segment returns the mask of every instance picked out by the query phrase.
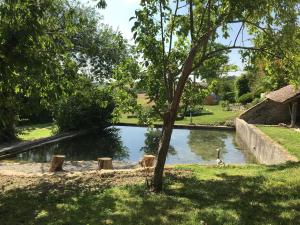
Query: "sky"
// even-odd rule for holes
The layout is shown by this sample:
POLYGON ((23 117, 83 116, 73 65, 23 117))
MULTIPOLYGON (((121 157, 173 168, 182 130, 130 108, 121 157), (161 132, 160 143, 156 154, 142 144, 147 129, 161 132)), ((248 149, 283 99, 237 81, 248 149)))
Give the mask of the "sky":
MULTIPOLYGON (((97 10, 103 17, 103 23, 110 25, 114 30, 119 30, 128 41, 129 39, 129 43, 133 43, 131 29, 133 22, 128 20, 135 15, 135 11, 139 6, 140 0, 107 0, 107 7, 103 10, 97 10)), ((229 63, 237 65, 240 71, 230 73, 230 75, 239 75, 243 70, 244 65, 243 64, 240 55, 237 50, 233 50, 229 55, 229 63)), ((80 0, 81 4, 95 6, 97 0, 80 0)), ((231 28, 230 34, 233 35, 237 33, 239 28, 239 24, 234 24, 231 28)), ((219 38, 219 42, 224 44, 228 43, 228 40, 222 39, 224 38, 219 38)), ((249 35, 245 34, 244 38, 247 39, 249 35)))

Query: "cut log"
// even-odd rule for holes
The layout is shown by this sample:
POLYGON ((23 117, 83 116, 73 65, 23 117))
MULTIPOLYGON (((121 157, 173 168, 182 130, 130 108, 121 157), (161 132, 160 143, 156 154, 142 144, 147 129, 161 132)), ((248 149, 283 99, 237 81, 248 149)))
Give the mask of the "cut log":
POLYGON ((138 163, 143 167, 152 167, 154 166, 155 156, 153 155, 144 155, 144 158, 138 163))
POLYGON ((112 158, 105 157, 103 158, 99 158, 97 159, 98 163, 98 168, 99 170, 104 169, 113 169, 112 158))
POLYGON ((50 168, 49 171, 49 172, 53 172, 62 171, 63 169, 63 167, 62 169, 65 157, 64 155, 53 155, 50 168))

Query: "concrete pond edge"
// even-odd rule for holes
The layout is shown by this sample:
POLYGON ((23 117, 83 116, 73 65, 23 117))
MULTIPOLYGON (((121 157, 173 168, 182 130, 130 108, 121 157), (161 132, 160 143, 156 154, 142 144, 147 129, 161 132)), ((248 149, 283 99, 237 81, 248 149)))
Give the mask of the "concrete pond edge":
POLYGON ((290 161, 293 162, 297 162, 299 161, 296 156, 291 155, 288 150, 281 145, 276 142, 254 125, 248 123, 242 119, 236 118, 235 122, 236 128, 237 140, 240 145, 248 149, 255 157, 259 163, 267 165, 273 165, 285 163, 290 161))
POLYGON ((62 133, 49 137, 37 139, 36 140, 19 142, 11 145, 7 147, 4 147, 0 149, 0 160, 5 159, 6 159, 20 153, 25 152, 30 149, 53 143, 55 143, 64 140, 73 138, 77 136, 86 134, 89 130, 85 130, 83 131, 82 131, 62 133))

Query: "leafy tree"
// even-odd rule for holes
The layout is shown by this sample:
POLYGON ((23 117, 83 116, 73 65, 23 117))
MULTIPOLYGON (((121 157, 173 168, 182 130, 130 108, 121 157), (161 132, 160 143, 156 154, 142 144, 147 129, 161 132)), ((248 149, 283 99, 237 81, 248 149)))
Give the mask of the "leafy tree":
POLYGON ((251 92, 249 84, 249 80, 246 74, 244 74, 240 76, 236 81, 237 98, 238 98, 243 95, 247 93, 251 92))
POLYGON ((221 100, 231 102, 229 103, 234 103, 235 101, 236 94, 235 91, 235 83, 236 77, 234 76, 223 76, 225 77, 221 77, 215 81, 217 81, 217 82, 213 90, 215 94, 217 94, 220 98, 221 100))
POLYGON ((256 25, 261 32, 257 33, 256 29, 251 31, 255 36, 254 43, 256 46, 263 45, 275 54, 262 54, 259 52, 254 52, 244 51, 245 60, 248 64, 246 68, 251 75, 252 78, 251 85, 255 87, 258 91, 263 92, 275 90, 289 84, 294 84, 299 85, 300 81, 299 71, 300 73, 300 37, 299 14, 299 1, 298 4, 298 11, 288 7, 294 2, 285 2, 286 8, 285 13, 281 23, 278 19, 273 21, 269 27, 258 24, 256 25), (277 28, 277 23, 280 23, 277 28), (294 15, 298 15, 298 18, 294 15))
POLYGON ((104 77, 109 77, 114 67, 119 63, 126 53, 126 44, 119 33, 113 31, 108 27, 99 24, 99 16, 90 8, 83 8, 79 4, 65 0, 46 0, 42 1, 20 0, 12 1, 6 0, 0 2, 0 38, 1 42, 0 51, 0 142, 9 140, 15 137, 15 125, 18 119, 17 114, 26 111, 29 116, 36 113, 41 109, 51 109, 57 100, 71 94, 79 72, 86 73, 95 79, 100 80, 104 77), (29 107, 28 103, 35 103, 34 107, 29 107), (91 71, 86 71, 87 66, 91 71))
POLYGON ((55 118, 60 131, 71 131, 83 129, 94 128, 104 128, 110 125, 112 120, 112 113, 115 106, 112 95, 108 88, 102 87, 98 87, 93 84, 89 80, 84 77, 77 80, 76 89, 72 94, 73 95, 61 99, 56 105, 56 109, 55 118))
MULTIPOLYGON (((243 49, 259 51, 270 54, 270 52, 263 44, 255 43, 255 46, 246 46, 244 41, 238 41, 242 38, 242 34, 245 29, 253 30, 253 35, 258 35, 263 32, 271 33, 268 37, 272 37, 272 33, 273 28, 280 29, 287 24, 295 24, 298 1, 292 0, 236 1, 238 0, 195 0, 185 1, 177 0, 173 1, 165 0, 142 0, 140 9, 136 10, 134 18, 135 22, 132 29, 138 49, 142 54, 144 61, 144 65, 147 69, 143 80, 147 85, 147 93, 151 101, 154 101, 156 110, 163 118, 163 127, 158 150, 158 156, 153 179, 153 190, 159 193, 162 189, 163 181, 163 171, 174 123, 183 91, 186 83, 191 73, 204 66, 207 61, 214 58, 221 52, 227 51, 231 49, 243 49), (218 35, 232 39, 229 45, 222 47, 216 44, 218 35), (240 24, 240 28, 237 32, 236 36, 230 37, 229 32, 230 24, 235 23, 240 24), (261 24, 265 24, 264 31, 259 28, 261 24)), ((273 39, 267 38, 271 43, 273 39)))

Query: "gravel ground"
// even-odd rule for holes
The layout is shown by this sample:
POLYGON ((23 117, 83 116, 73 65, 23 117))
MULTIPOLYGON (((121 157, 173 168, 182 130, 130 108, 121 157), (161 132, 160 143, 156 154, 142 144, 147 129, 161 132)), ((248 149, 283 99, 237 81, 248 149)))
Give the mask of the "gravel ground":
MULTIPOLYGON (((48 173, 50 167, 50 163, 42 163, 14 162, 0 162, 0 174, 10 174, 12 175, 17 174, 41 174, 48 173)), ((63 168, 65 172, 84 172, 96 170, 98 166, 97 161, 68 161, 64 162, 63 168)), ((136 167, 136 165, 118 161, 113 161, 114 170, 115 169, 127 169, 136 167)))
MULTIPOLYGON (((94 170, 86 172, 63 172, 39 174, 35 173, 25 173, 17 172, 9 174, 0 172, 0 196, 11 191, 18 190, 23 191, 21 192, 34 190, 35 193, 38 192, 47 194, 49 190, 56 190, 62 192, 77 192, 78 190, 83 191, 97 191, 109 187, 123 185, 131 185, 145 182, 146 177, 149 179, 153 174, 153 168, 137 168, 135 169, 103 170, 94 170)), ((171 168, 165 168, 165 174, 168 176, 186 176, 190 174, 190 171, 182 171, 171 168)))

